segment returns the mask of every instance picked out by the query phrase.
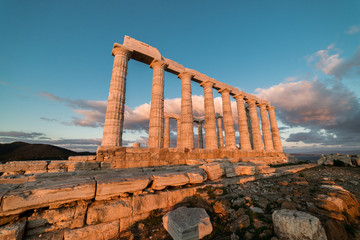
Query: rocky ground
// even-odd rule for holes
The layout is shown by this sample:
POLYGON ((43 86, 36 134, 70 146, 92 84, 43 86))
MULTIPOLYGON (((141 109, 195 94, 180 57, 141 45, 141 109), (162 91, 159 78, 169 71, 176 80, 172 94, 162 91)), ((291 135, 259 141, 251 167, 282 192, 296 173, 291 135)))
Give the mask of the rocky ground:
MULTIPOLYGON (((210 216, 214 231, 203 239, 277 239, 272 220, 272 213, 279 209, 292 209, 309 213, 320 220, 329 240, 336 239, 347 240, 360 239, 359 211, 360 193, 360 168, 350 167, 321 166, 303 171, 296 174, 274 178, 262 179, 240 185, 230 185, 226 187, 219 187, 209 186, 199 191, 197 195, 175 207, 183 206, 204 208, 210 216)), ((129 231, 122 233, 120 239, 172 239, 162 225, 162 216, 167 212, 153 211, 148 218, 133 225, 129 231)))

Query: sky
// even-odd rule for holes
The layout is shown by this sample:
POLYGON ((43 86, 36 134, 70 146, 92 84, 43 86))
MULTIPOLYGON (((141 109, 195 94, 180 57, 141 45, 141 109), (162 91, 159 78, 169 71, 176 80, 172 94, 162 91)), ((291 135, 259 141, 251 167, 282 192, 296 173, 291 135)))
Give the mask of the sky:
MULTIPOLYGON (((360 150, 360 0, 325 0, 313 1, 293 0, 224 1, 200 0, 167 1, 163 0, 145 1, 91 1, 0 0, 0 143, 20 141, 51 144, 77 151, 95 151, 101 143, 103 125, 113 64, 112 47, 115 42, 122 44, 125 34, 158 49, 163 56, 232 86, 270 101, 275 107, 283 145, 286 152, 308 152, 360 150)), ((125 123, 123 139, 124 145, 139 142, 146 147, 152 82, 152 69, 142 63, 130 59, 127 73, 125 123)), ((165 112, 180 113, 180 80, 173 74, 165 73, 165 112)), ((193 81, 192 86, 194 116, 204 115, 203 98, 203 88, 193 81)), ((171 147, 176 145, 176 122, 171 121, 171 147)), ((221 96, 214 90, 216 112, 221 112, 221 96)), ((232 105, 235 126, 237 130, 236 107, 234 99, 232 105)))

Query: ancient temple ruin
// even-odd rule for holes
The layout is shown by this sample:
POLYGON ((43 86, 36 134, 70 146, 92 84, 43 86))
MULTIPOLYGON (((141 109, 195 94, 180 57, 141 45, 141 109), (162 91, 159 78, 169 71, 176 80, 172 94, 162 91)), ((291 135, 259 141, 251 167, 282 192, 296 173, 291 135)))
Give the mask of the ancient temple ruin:
MULTIPOLYGON (((180 159, 222 158, 263 157, 284 157, 281 141, 277 124, 274 107, 267 101, 233 87, 192 69, 187 68, 180 64, 161 55, 158 49, 125 35, 123 44, 115 43, 112 52, 114 62, 104 127, 102 143, 97 152, 97 159, 101 161, 108 161, 124 167, 163 165, 156 161, 165 161, 169 164, 182 164, 171 160, 180 159), (148 65, 153 69, 152 93, 149 125, 148 148, 131 149, 122 146, 122 139, 124 118, 126 83, 128 63, 130 58, 148 65), (164 115, 164 71, 174 74, 181 80, 181 115, 174 117, 177 121, 177 139, 176 148, 170 148, 169 139, 169 116, 164 115), (205 112, 204 121, 200 123, 205 125, 205 146, 203 150, 204 143, 199 140, 198 149, 194 148, 194 136, 191 81, 198 83, 204 90, 204 106, 205 112), (225 136, 224 144, 222 137, 222 129, 217 131, 217 125, 222 128, 221 119, 217 119, 214 106, 213 89, 217 90, 222 96, 223 121, 225 136), (231 106, 231 96, 236 100, 237 105, 240 146, 236 146, 234 123, 231 106), (129 161, 143 161, 141 165, 128 163, 129 161), (258 116, 257 107, 260 111, 261 124, 258 116)), ((203 138, 202 126, 199 130, 199 139, 203 138)))

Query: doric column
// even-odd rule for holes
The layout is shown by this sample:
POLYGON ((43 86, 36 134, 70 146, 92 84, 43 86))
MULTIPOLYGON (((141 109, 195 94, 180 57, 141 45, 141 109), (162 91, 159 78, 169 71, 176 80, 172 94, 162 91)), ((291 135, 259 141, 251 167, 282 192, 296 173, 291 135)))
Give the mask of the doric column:
POLYGON ((151 101, 150 115, 149 124, 149 137, 148 148, 161 148, 163 145, 163 129, 164 107, 164 70, 167 65, 163 61, 159 60, 153 60, 149 67, 153 68, 152 96, 151 101))
POLYGON ((223 115, 225 134, 225 148, 236 148, 236 144, 235 135, 234 125, 231 107, 230 94, 230 90, 225 88, 218 91, 222 96, 222 101, 223 115))
POLYGON ((126 84, 126 80, 128 61, 130 57, 132 52, 127 49, 119 44, 115 43, 113 47, 112 54, 114 56, 114 61, 111 80, 108 100, 103 131, 103 135, 102 142, 101 146, 122 146, 122 137, 123 129, 125 100, 126 84))
POLYGON ((263 103, 261 103, 259 104, 261 120, 262 124, 262 130, 264 142, 265 150, 268 151, 273 151, 274 149, 272 138, 270 130, 270 125, 266 107, 267 104, 263 103))
POLYGON ((170 119, 169 117, 165 117, 164 132, 164 148, 170 148, 170 119))
POLYGON ((215 111, 213 95, 213 85, 215 84, 209 81, 205 81, 200 84, 204 89, 204 98, 205 120, 205 128, 206 136, 205 134, 206 144, 206 149, 217 149, 218 147, 217 141, 216 126, 215 111))
POLYGON ((247 102, 249 106, 249 110, 251 119, 252 131, 253 137, 253 141, 254 149, 257 150, 264 150, 260 129, 259 119, 258 117, 256 104, 256 100, 254 99, 248 99, 247 102))
POLYGON ((198 124, 198 148, 200 149, 204 148, 203 145, 203 132, 202 130, 203 126, 202 121, 199 121, 198 124))
POLYGON ((223 134, 222 123, 222 119, 221 121, 222 117, 220 115, 217 119, 218 127, 218 146, 219 148, 223 148, 224 147, 223 134))
POLYGON ((244 101, 244 96, 242 95, 235 95, 234 98, 235 98, 237 103, 238 117, 238 122, 240 138, 240 142, 241 150, 247 151, 245 150, 251 150, 251 146, 249 133, 248 129, 247 118, 244 101))
POLYGON ((176 121, 177 119, 177 143, 176 147, 179 148, 181 148, 181 119, 177 118, 176 121))
POLYGON ((194 147, 194 140, 193 123, 192 102, 191 79, 193 76, 192 74, 185 72, 182 73, 177 76, 181 79, 181 146, 182 148, 186 148, 193 149, 194 147))
POLYGON ((271 127, 271 129, 273 140, 275 150, 279 152, 283 152, 282 144, 281 141, 279 131, 275 114, 275 107, 273 106, 268 106, 269 115, 271 127))
POLYGON ((246 110, 247 122, 249 134, 251 146, 251 149, 254 149, 253 138, 252 127, 250 115, 249 109, 247 106, 246 110))

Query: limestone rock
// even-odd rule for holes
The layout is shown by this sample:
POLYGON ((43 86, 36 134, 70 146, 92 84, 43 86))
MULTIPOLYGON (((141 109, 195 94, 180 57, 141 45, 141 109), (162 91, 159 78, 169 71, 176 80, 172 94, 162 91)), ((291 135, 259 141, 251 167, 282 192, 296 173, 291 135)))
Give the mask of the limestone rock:
POLYGON ((168 186, 181 186, 186 184, 189 183, 189 179, 187 175, 181 172, 175 172, 173 173, 169 173, 153 175, 152 177, 153 181, 153 183, 151 187, 156 190, 160 190, 165 188, 168 186))
POLYGON ((222 165, 219 163, 214 162, 212 163, 204 164, 199 167, 200 168, 201 168, 205 171, 208 176, 208 179, 214 181, 212 180, 216 180, 220 178, 224 175, 225 172, 222 165))
POLYGON ((25 220, 22 221, 0 227, 0 239, 9 239, 20 240, 22 239, 25 228, 26 222, 25 220))
POLYGON ((210 218, 204 209, 200 208, 194 208, 180 207, 175 210, 168 213, 163 217, 163 227, 167 230, 174 240, 191 239, 200 239, 207 235, 211 233, 213 229, 210 220, 210 218))
POLYGON ((306 240, 327 240, 324 228, 323 228, 319 219, 307 213, 294 210, 283 209, 281 210, 277 210, 272 214, 272 218, 274 227, 274 231, 279 239, 306 240))
POLYGON ((207 176, 206 172, 202 169, 197 169, 192 171, 186 172, 187 177, 188 176, 190 185, 191 184, 194 184, 201 183, 207 180, 207 176))
POLYGON ((74 240, 72 239, 81 240, 97 240, 102 239, 100 240, 116 239, 117 236, 118 238, 119 232, 119 220, 117 220, 112 222, 95 225, 88 226, 83 228, 69 230, 65 230, 64 233, 64 240, 74 240))

